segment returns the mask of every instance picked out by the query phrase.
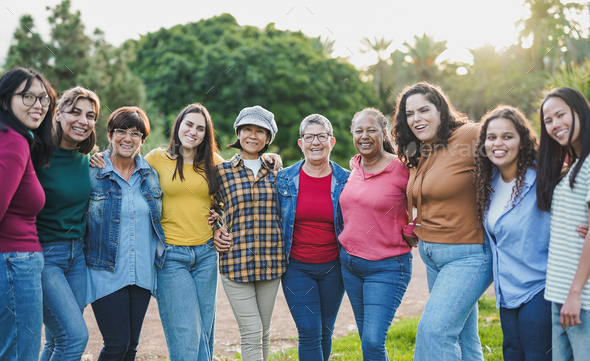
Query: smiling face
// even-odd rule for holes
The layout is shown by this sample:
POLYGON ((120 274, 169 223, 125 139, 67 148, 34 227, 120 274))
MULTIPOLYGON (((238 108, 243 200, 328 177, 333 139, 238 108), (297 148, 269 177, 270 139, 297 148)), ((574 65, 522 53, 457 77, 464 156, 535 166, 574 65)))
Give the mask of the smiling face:
POLYGON ((242 150, 242 159, 253 160, 259 158, 259 152, 269 143, 270 139, 268 135, 268 130, 259 126, 250 124, 245 124, 247 125, 240 126, 238 136, 242 150))
POLYGON ((505 181, 511 181, 516 175, 517 171, 520 142, 520 137, 516 128, 511 120, 504 118, 497 118, 490 121, 486 130, 485 147, 486 154, 490 161, 499 168, 505 181))
POLYGON ((379 122, 371 116, 361 116, 355 120, 352 129, 354 145, 359 154, 364 157, 370 157, 377 156, 384 151, 383 146, 384 137, 386 137, 385 130, 381 128, 379 122))
POLYGON ((543 105, 543 122, 548 135, 562 146, 567 147, 573 122, 575 125, 575 129, 572 136, 571 145, 578 155, 581 149, 580 128, 579 116, 574 112, 573 115, 570 108, 565 101, 558 97, 554 96, 547 99, 543 105))
MULTIPOLYGON (((313 141, 309 143, 300 138, 298 144, 302 151, 305 157, 305 160, 314 163, 325 163, 329 161, 331 151, 336 141, 335 137, 329 136, 327 140, 323 142, 320 141, 318 136, 314 136, 313 141)), ((305 128, 303 133, 316 135, 322 133, 328 133, 324 126, 316 123, 311 123, 305 128)))
POLYGON ((181 122, 178 133, 179 138, 181 143, 184 148, 189 150, 195 148, 202 143, 206 133, 206 119, 202 114, 198 113, 188 113, 181 122))
MULTIPOLYGON (((139 147, 143 144, 144 140, 140 137, 136 139, 131 137, 130 133, 127 133, 123 136, 114 131, 112 134, 107 134, 112 149, 112 153, 117 156, 124 158, 130 158, 135 156, 138 151, 139 147)), ((124 129, 130 132, 142 132, 135 127, 131 128, 127 129, 124 129)))
POLYGON ((17 88, 12 97, 11 104, 11 108, 16 117, 30 130, 37 129, 40 125, 47 114, 48 108, 43 108, 39 99, 35 99, 35 103, 31 106, 24 105, 23 100, 23 96, 30 94, 37 97, 47 95, 46 90, 41 81, 36 78, 33 78, 30 88, 25 92, 28 94, 19 95, 15 95, 24 91, 26 80, 17 88))
POLYGON ((428 101, 423 94, 415 94, 408 97, 406 101, 406 111, 407 123, 414 135, 422 142, 429 144, 431 144, 435 142, 437 138, 437 132, 441 122, 440 112, 437 109, 435 105, 428 101))
POLYGON ((60 109, 56 110, 56 119, 63 132, 59 147, 66 149, 75 149, 78 144, 88 138, 91 134, 96 122, 96 113, 93 104, 87 99, 79 99, 74 105, 61 110, 60 109))

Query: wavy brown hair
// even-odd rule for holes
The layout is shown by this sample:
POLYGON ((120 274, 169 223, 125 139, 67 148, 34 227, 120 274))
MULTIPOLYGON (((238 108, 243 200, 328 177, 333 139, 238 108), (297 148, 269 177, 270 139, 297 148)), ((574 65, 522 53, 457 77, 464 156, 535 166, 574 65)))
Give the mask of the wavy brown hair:
POLYGON ((448 146, 448 140, 455 129, 464 124, 470 122, 466 116, 456 110, 441 89, 434 85, 426 82, 420 82, 405 88, 401 91, 396 101, 395 124, 392 130, 392 135, 398 146, 397 153, 400 160, 410 168, 417 167, 421 153, 420 141, 414 134, 407 123, 406 106, 407 99, 411 96, 417 94, 422 94, 428 102, 432 103, 440 114, 441 122, 437 130, 437 143, 432 146, 448 146))
POLYGON ((478 151, 476 157, 477 170, 476 181, 476 193, 478 212, 478 224, 483 225, 486 213, 489 209, 492 191, 492 179, 493 165, 486 153, 485 148, 485 143, 487 135, 487 129, 491 121, 501 118, 511 121, 515 128, 520 138, 519 150, 517 160, 517 171, 514 185, 511 196, 512 204, 515 205, 519 201, 525 181, 526 172, 530 168, 536 169, 535 159, 537 154, 538 143, 534 132, 529 122, 523 112, 516 108, 509 106, 503 105, 497 107, 486 114, 481 121, 482 127, 477 147, 478 151))
MULTIPOLYGON (((76 86, 65 91, 58 101, 57 108, 60 112, 69 113, 73 111, 76 105, 79 100, 88 100, 94 108, 95 116, 95 125, 87 138, 77 144, 76 149, 78 152, 85 155, 90 153, 95 147, 97 138, 96 133, 96 125, 101 109, 99 97, 92 91, 80 86, 76 86)), ((58 122, 54 122, 55 131, 54 136, 54 145, 56 150, 61 142, 63 135, 63 130, 58 122)))

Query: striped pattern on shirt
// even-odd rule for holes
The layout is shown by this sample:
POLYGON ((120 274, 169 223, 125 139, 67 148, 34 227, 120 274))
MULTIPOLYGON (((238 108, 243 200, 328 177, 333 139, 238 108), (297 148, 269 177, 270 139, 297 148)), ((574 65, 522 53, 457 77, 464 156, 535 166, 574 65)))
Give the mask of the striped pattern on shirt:
POLYGON ((220 254, 219 262, 220 272, 231 280, 237 282, 249 282, 274 279, 282 275, 286 266, 279 213, 277 207, 276 180, 277 172, 273 171, 263 158, 261 167, 256 177, 246 166, 238 154, 231 159, 217 165, 219 191, 215 196, 215 203, 223 202, 223 224, 227 225, 229 232, 233 239, 233 243, 229 251, 220 254))
MULTIPOLYGON (((570 189, 570 175, 576 163, 556 187, 553 196, 551 212, 550 239, 545 298, 550 301, 563 304, 568 296, 569 290, 578 266, 584 241, 574 229, 579 225, 588 223, 588 206, 590 202, 590 157, 587 157, 575 180, 574 188, 570 189)), ((590 311, 590 281, 588 280, 582 292, 582 308, 590 311)))

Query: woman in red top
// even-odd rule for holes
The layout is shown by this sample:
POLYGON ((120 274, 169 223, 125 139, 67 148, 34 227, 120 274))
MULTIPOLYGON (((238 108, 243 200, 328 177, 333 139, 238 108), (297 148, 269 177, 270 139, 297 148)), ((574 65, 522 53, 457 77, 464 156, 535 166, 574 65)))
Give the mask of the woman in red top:
POLYGON ((344 229, 339 238, 341 245, 340 256, 344 283, 354 312, 361 341, 364 360, 388 360, 385 344, 387 333, 399 305, 410 281, 412 272, 412 256, 410 244, 415 244, 412 230, 414 226, 408 226, 408 215, 406 209, 406 187, 410 171, 399 161, 387 136, 387 120, 381 112, 372 108, 368 108, 354 115, 351 128, 355 147, 359 153, 351 160, 352 172, 340 198, 340 202, 344 219, 344 229))
POLYGON ((279 172, 277 179, 278 202, 281 214, 283 237, 285 244, 285 255, 288 260, 287 268, 282 277, 283 292, 297 327, 299 336, 298 356, 300 360, 326 361, 330 358, 333 328, 344 293, 337 238, 342 230, 342 217, 338 202, 340 194, 349 176, 349 172, 330 160, 330 153, 336 141, 331 123, 323 115, 313 114, 304 119, 300 126, 300 137, 298 143, 304 155, 305 159, 279 172))
POLYGON ((40 138, 48 139, 51 135, 51 117, 56 101, 56 93, 44 77, 35 71, 22 68, 16 68, 7 72, 0 80, 0 276, 0 305, 5 306, 0 309, 0 334, 3 340, 0 346, 0 360, 38 360, 40 345, 43 314, 42 304, 41 273, 43 266, 43 256, 35 225, 36 215, 43 207, 45 200, 44 192, 35 174, 33 163, 43 165, 43 160, 38 157, 31 159, 31 146, 40 138))

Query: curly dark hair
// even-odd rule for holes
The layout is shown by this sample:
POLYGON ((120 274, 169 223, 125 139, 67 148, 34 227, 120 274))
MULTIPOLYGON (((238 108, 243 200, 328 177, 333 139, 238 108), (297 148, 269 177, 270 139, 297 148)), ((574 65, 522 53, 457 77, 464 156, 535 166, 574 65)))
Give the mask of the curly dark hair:
POLYGON ((517 170, 515 184, 512 190, 511 200, 513 206, 519 201, 525 181, 526 172, 530 168, 536 169, 536 165, 535 161, 537 153, 538 142, 535 134, 529 122, 523 112, 519 109, 509 106, 501 105, 487 113, 482 119, 482 127, 477 147, 478 151, 476 157, 477 170, 476 181, 476 195, 478 211, 478 223, 482 225, 490 205, 492 179, 493 164, 488 157, 485 150, 485 143, 487 135, 487 129, 491 121, 501 118, 506 119, 512 122, 519 136, 520 140, 517 162, 517 170))
POLYGON ((417 167, 421 153, 420 141, 415 135, 407 123, 406 108, 406 102, 409 97, 416 94, 420 94, 424 95, 428 102, 433 103, 440 114, 441 122, 437 130, 437 143, 433 144, 433 147, 442 146, 444 147, 448 145, 448 140, 455 129, 464 124, 470 122, 464 114, 457 112, 451 103, 439 87, 426 82, 421 82, 404 88, 398 96, 396 101, 395 124, 392 130, 392 135, 398 146, 397 153, 400 160, 410 168, 417 167))

